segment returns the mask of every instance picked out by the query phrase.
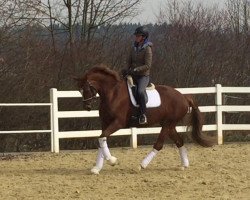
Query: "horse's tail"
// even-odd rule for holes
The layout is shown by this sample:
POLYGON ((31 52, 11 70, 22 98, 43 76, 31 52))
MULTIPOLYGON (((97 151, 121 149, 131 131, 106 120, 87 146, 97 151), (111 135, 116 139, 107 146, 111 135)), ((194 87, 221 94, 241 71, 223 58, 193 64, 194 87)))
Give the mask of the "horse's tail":
POLYGON ((192 137, 195 142, 204 147, 209 147, 213 146, 213 143, 207 139, 202 136, 202 132, 203 120, 202 115, 197 105, 194 101, 192 97, 190 96, 185 96, 187 100, 189 105, 192 109, 191 114, 191 119, 192 133, 192 137))

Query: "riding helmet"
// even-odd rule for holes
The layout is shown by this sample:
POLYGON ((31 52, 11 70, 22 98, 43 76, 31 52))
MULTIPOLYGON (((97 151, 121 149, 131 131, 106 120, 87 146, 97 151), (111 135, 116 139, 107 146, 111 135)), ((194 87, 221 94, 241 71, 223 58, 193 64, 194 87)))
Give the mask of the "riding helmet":
POLYGON ((134 35, 141 35, 147 38, 148 38, 149 34, 148 30, 143 26, 141 26, 137 28, 136 29, 134 33, 134 35))

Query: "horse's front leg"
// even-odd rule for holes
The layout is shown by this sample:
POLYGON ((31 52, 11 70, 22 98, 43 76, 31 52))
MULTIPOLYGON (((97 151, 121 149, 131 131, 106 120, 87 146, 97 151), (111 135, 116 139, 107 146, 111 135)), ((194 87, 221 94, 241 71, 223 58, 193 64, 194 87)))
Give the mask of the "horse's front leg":
POLYGON ((99 142, 99 146, 97 158, 96 162, 96 166, 91 169, 91 172, 95 174, 99 174, 103 166, 104 159, 106 159, 107 160, 109 164, 113 166, 117 164, 118 162, 117 158, 111 155, 109 148, 108 149, 107 139, 110 135, 121 128, 123 127, 119 121, 120 120, 115 120, 107 126, 102 132, 98 140, 99 142))
POLYGON ((98 140, 99 141, 99 145, 103 154, 104 158, 108 161, 109 161, 109 164, 113 166, 117 164, 117 158, 111 155, 109 148, 108 149, 107 139, 110 135, 121 128, 122 128, 122 126, 117 118, 116 120, 115 120, 107 126, 108 127, 104 130, 103 131, 98 140))

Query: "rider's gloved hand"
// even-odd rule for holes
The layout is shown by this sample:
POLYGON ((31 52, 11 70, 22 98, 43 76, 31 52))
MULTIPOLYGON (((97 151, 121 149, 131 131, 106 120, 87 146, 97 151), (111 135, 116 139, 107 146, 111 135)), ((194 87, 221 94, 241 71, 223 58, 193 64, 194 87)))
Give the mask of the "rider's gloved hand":
POLYGON ((138 68, 134 68, 133 70, 134 72, 138 72, 140 70, 138 68))
POLYGON ((131 67, 128 71, 128 75, 133 75, 135 73, 134 69, 131 69, 131 67))
POLYGON ((128 72, 128 70, 126 69, 122 69, 120 73, 121 73, 122 77, 125 78, 127 76, 128 72))
POLYGON ((140 71, 138 67, 136 68, 134 68, 132 73, 135 75, 137 75, 140 71))

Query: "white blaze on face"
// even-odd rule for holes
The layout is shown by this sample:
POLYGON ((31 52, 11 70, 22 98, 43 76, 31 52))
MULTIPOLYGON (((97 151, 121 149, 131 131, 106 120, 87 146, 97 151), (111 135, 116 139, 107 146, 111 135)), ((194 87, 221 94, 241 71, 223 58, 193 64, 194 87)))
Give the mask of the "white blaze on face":
POLYGON ((78 91, 82 94, 80 95, 83 95, 83 89, 82 89, 78 91))

